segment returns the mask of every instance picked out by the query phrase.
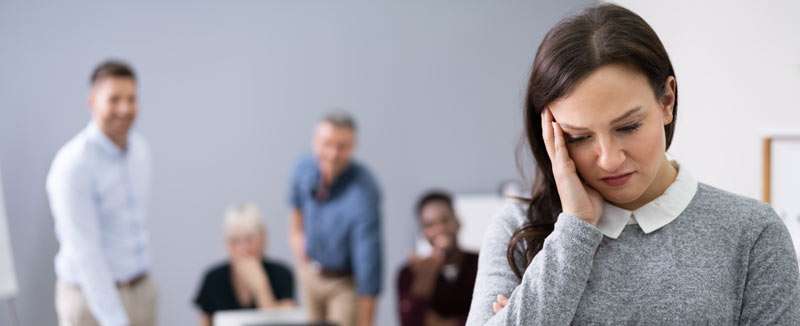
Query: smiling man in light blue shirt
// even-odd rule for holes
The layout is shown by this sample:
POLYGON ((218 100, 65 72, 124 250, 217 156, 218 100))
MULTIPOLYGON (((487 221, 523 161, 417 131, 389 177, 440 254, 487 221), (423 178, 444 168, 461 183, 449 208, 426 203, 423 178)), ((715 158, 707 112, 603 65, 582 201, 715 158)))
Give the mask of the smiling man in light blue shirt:
POLYGON ((55 268, 58 280, 56 290, 56 307, 60 325, 153 325, 155 321, 155 287, 147 276, 150 260, 145 222, 151 175, 151 162, 149 150, 145 140, 130 130, 138 114, 136 77, 132 69, 123 62, 107 61, 98 66, 92 74, 89 102, 92 119, 89 125, 59 150, 51 166, 46 186, 60 248, 55 258, 55 268))

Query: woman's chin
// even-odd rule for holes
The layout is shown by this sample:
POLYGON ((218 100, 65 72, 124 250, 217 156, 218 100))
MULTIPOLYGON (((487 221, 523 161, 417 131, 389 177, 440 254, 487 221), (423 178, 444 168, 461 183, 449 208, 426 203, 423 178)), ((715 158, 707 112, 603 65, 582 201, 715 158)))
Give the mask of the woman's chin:
POLYGON ((614 189, 610 190, 602 191, 601 194, 606 201, 616 206, 620 207, 624 207, 634 202, 641 197, 642 193, 641 191, 635 191, 632 189, 614 189))

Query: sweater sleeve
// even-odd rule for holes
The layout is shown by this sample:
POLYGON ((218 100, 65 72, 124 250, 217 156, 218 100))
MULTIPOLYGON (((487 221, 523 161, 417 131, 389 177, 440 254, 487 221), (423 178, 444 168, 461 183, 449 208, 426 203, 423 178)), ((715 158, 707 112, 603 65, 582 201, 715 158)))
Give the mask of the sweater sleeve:
POLYGON ((561 213, 553 231, 546 239, 542 249, 536 256, 526 270, 521 281, 517 278, 508 265, 506 254, 509 241, 514 231, 520 226, 523 219, 521 210, 511 211, 507 207, 502 214, 494 219, 484 238, 480 253, 477 279, 467 325, 569 325, 574 315, 590 274, 594 255, 603 237, 602 233, 595 227, 574 216, 561 213), (492 305, 499 294, 509 297, 508 305, 495 315, 492 310, 492 305))
POLYGON ((764 207, 767 223, 750 250, 749 261, 739 325, 800 325, 800 279, 797 258, 789 232, 783 222, 771 208, 764 207))

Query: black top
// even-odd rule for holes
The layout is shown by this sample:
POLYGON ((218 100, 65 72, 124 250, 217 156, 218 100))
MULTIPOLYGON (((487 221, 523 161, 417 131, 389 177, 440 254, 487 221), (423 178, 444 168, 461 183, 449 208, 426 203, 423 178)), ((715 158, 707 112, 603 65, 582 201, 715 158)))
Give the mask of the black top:
MULTIPOLYGON (((255 309, 254 302, 249 305, 242 305, 236 298, 232 283, 231 272, 231 267, 229 262, 224 262, 213 267, 206 272, 203 279, 201 287, 194 301, 197 306, 208 315, 212 315, 217 311, 225 310, 248 309, 255 309)), ((261 261, 266 272, 276 300, 289 299, 294 299, 294 280, 291 270, 281 263, 265 259, 261 261)))

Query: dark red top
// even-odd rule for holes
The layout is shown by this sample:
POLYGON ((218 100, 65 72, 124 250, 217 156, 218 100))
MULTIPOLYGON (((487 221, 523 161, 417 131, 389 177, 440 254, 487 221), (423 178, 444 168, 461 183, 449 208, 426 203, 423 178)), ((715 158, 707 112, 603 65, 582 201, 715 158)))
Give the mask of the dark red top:
POLYGON ((423 325, 427 311, 433 311, 443 318, 456 318, 462 326, 466 323, 469 310, 478 267, 478 254, 464 251, 457 276, 452 282, 447 280, 440 270, 435 288, 430 298, 426 299, 414 297, 411 293, 414 276, 411 266, 407 263, 401 268, 397 281, 398 295, 398 308, 401 324, 405 326, 414 326, 423 325))

